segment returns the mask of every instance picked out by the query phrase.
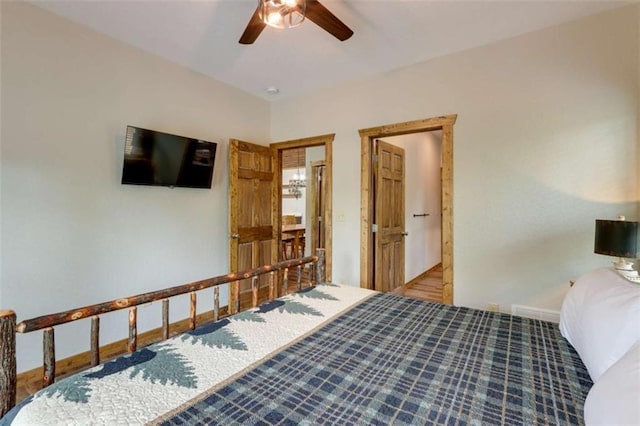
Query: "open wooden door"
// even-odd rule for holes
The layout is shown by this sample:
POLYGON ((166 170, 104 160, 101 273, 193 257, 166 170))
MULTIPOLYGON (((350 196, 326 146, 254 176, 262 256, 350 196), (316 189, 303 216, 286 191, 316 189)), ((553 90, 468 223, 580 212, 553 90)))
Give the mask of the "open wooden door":
MULTIPOLYGON (((263 265, 276 263, 278 259, 277 199, 278 193, 276 162, 273 150, 268 147, 232 139, 230 143, 229 184, 229 247, 231 272, 238 272, 263 265)), ((240 307, 248 306, 251 302, 251 280, 241 280, 239 284, 240 307)), ((237 297, 234 285, 230 285, 229 304, 231 312, 235 312, 237 297)), ((260 277, 259 288, 268 287, 268 274, 260 277)))
POLYGON ((325 248, 325 240, 324 211, 324 202, 326 197, 325 182, 325 160, 317 161, 311 163, 311 171, 312 176, 311 181, 310 195, 311 211, 310 219, 311 223, 311 237, 310 254, 315 253, 317 248, 325 248))
POLYGON ((376 144, 375 179, 375 220, 377 227, 375 235, 375 257, 374 286, 375 290, 386 292, 391 291, 397 287, 404 285, 404 266, 405 246, 404 242, 405 230, 405 202, 404 198, 405 180, 405 171, 404 150, 399 147, 377 140, 376 144))

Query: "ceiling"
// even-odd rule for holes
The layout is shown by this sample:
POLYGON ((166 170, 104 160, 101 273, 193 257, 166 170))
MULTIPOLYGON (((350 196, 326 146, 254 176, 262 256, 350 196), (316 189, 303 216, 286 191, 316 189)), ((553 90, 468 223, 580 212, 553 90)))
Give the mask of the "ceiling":
POLYGON ((275 100, 381 73, 456 52, 512 37, 621 6, 630 2, 581 0, 559 1, 520 0, 500 1, 476 0, 472 1, 394 0, 320 0, 323 4, 355 32, 345 43, 339 41, 308 20, 298 27, 286 30, 279 30, 267 27, 253 45, 239 45, 238 40, 257 5, 257 0, 64 0, 51 1, 31 0, 33 4, 149 52, 265 99, 275 100), (279 88, 278 94, 267 94, 267 87, 279 88))

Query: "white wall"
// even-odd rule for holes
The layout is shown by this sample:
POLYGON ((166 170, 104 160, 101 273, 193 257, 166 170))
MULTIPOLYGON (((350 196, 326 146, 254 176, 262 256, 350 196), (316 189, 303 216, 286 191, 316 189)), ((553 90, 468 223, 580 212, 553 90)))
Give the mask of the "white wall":
POLYGON ((333 280, 359 285, 360 212, 360 141, 358 129, 455 113, 459 115, 454 130, 454 303, 481 308, 494 301, 506 311, 512 303, 558 310, 570 280, 584 272, 609 263, 609 258, 593 254, 594 219, 624 215, 637 219, 639 194, 637 118, 638 110, 638 5, 631 6, 384 74, 271 104, 273 141, 334 132, 334 217, 345 219, 333 222, 333 280))
MULTIPOLYGON (((2 137, 1 131, 3 122, 2 107, 3 104, 2 99, 2 84, 0 84, 0 309, 8 309, 2 305, 3 295, 2 276, 1 272, 3 269, 3 258, 2 249, 3 245, 2 230, 3 229, 2 222, 2 199, 3 201, 2 192, 2 186, 1 182, 2 170, 2 137)), ((0 83, 2 80, 2 57, 1 53, 2 37, 1 27, 0 30, 0 83)), ((2 21, 2 8, 0 4, 0 24, 2 21)))
MULTIPOLYGON (((609 258, 592 254, 594 219, 622 215, 638 219, 638 56, 640 49, 637 5, 369 78, 270 104, 20 2, 0 2, 2 65, 1 83, 0 242, 1 257, 0 306, 16 308, 22 318, 220 274, 227 271, 227 142, 230 137, 256 141, 292 139, 334 132, 334 181, 333 274, 337 282, 359 284, 360 176, 360 128, 455 113, 459 115, 454 132, 454 275, 456 304, 483 307, 488 301, 558 309, 569 279, 591 268, 608 264, 609 258), (119 185, 126 123, 220 142, 212 190, 150 188, 119 185)), ((19 336, 20 371, 41 363, 39 336, 19 336)), ((62 327, 56 331, 59 357, 89 348, 77 342, 77 331, 89 325, 62 327)), ((126 332, 126 317, 106 317, 104 341, 126 332)), ((140 309, 140 329, 158 324, 147 317, 158 312, 155 306, 140 309)))
POLYGON ((441 180, 441 146, 442 132, 438 131, 428 132, 384 138, 384 141, 405 149, 405 230, 408 234, 405 238, 405 283, 410 281, 431 268, 441 263, 441 180), (425 213, 430 215, 425 217, 421 216, 416 217, 412 215, 425 213))
MULTIPOLYGON (((2 267, 0 286, 0 307, 16 309, 21 319, 219 275, 228 271, 227 206, 228 138, 268 142, 270 109, 266 102, 74 24, 22 2, 1 2, 2 16, 2 127, 1 131, 2 267), (125 129, 127 124, 218 142, 212 190, 120 185, 125 129)), ((88 349, 88 324, 58 327, 56 333, 58 358, 88 349)), ((19 370, 41 365, 40 334, 18 337, 19 370)), ((126 336, 127 324, 125 315, 110 314, 104 318, 102 343, 126 336)), ((139 309, 140 329, 160 326, 158 305, 139 309)), ((172 304, 172 319, 187 317, 188 310, 172 304)), ((213 295, 204 295, 199 310, 205 310, 213 295)))

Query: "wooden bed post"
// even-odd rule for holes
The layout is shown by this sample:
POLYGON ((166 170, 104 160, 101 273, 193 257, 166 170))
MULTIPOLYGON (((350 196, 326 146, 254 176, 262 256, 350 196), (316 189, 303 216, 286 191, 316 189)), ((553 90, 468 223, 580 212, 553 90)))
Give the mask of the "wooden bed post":
POLYGON ((16 353, 16 315, 14 311, 8 310, 0 310, 0 418, 4 416, 15 404, 16 400, 17 380, 16 353))
POLYGON ((100 322, 100 318, 98 315, 94 315, 91 319, 91 329, 90 346, 90 350, 91 366, 97 366, 100 362, 100 349, 99 338, 100 322))
POLYGON ((43 330, 43 384, 43 388, 47 387, 54 383, 55 379, 55 336, 53 327, 48 327, 43 330))
POLYGON ((316 248, 316 254, 318 258, 316 269, 316 285, 325 283, 325 248, 316 248))

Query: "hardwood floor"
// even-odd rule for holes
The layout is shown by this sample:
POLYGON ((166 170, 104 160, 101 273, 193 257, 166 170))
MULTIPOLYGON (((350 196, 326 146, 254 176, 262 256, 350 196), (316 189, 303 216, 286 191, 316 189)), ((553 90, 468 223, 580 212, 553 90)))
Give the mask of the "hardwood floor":
POLYGON ((439 303, 443 303, 443 295, 442 264, 439 264, 427 271, 404 286, 395 290, 394 293, 408 297, 439 303))

